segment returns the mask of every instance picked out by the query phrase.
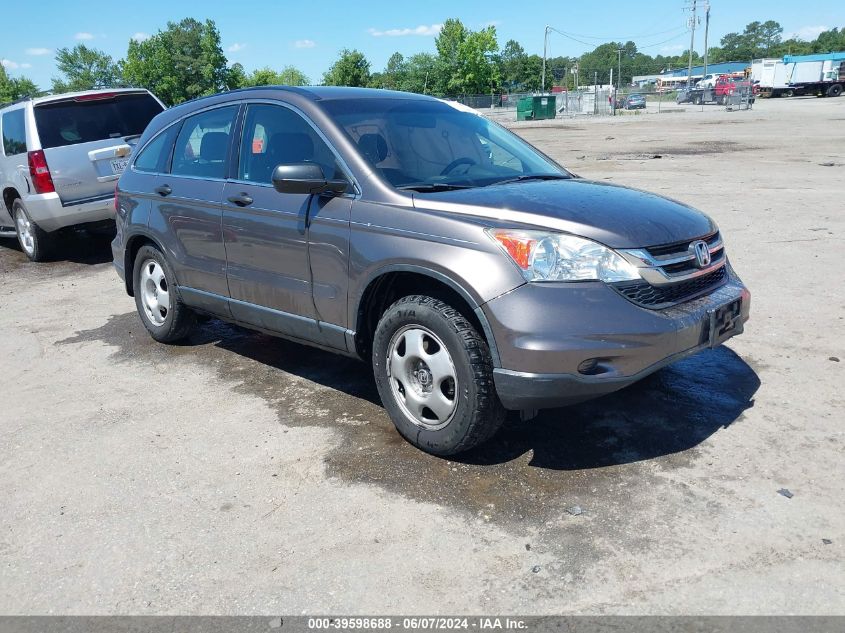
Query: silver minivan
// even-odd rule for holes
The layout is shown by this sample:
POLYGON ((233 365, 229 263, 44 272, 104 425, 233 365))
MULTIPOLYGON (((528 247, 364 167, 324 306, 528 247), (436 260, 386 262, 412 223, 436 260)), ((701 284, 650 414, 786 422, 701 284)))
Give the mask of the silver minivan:
POLYGON ((139 89, 110 89, 70 93, 25 99, 0 108, 0 189, 2 196, 0 207, 0 237, 17 238, 25 254, 34 262, 47 258, 62 228, 101 222, 113 222, 113 203, 115 183, 124 169, 135 142, 151 120, 166 108, 150 91, 139 89))

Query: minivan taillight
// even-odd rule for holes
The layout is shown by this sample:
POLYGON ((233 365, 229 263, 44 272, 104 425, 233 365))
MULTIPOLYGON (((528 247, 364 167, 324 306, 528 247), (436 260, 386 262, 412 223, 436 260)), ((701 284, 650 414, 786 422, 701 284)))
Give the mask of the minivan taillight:
POLYGON ((55 189, 43 150, 28 151, 28 157, 29 169, 35 191, 37 194, 52 193, 55 189))

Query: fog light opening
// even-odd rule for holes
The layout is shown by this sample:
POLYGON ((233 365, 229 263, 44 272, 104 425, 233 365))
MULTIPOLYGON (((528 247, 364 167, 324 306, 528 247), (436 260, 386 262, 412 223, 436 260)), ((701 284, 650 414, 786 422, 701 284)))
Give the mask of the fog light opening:
POLYGON ((608 364, 610 359, 606 358, 593 358, 582 361, 578 366, 577 371, 583 375, 596 375, 608 372, 610 368, 608 364))

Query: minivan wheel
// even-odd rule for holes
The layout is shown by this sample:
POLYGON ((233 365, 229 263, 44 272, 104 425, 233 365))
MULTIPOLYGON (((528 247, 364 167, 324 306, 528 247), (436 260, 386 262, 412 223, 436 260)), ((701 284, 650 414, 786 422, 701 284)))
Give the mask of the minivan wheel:
POLYGON ((153 246, 145 245, 137 252, 133 272, 133 285, 136 307, 143 323, 154 340, 164 343, 173 343, 185 338, 193 328, 196 322, 194 313, 182 303, 177 293, 172 270, 162 253, 153 246))
POLYGON ((468 450, 484 442, 496 433, 504 421, 505 412, 495 392, 492 361, 487 343, 460 312, 442 301, 428 296, 414 295, 397 300, 382 316, 375 331, 372 362, 378 390, 385 407, 400 434, 420 449, 436 455, 450 455, 468 450))
POLYGON ((16 199, 13 203, 12 210, 18 241, 25 255, 33 262, 42 262, 46 260, 53 245, 53 236, 46 232, 31 220, 20 199, 16 199))

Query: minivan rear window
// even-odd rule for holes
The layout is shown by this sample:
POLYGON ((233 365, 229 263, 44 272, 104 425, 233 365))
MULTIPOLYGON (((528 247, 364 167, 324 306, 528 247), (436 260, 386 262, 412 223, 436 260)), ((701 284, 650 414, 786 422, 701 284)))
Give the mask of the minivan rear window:
POLYGON ((35 119, 42 147, 45 149, 107 139, 116 139, 141 134, 151 119, 164 109, 157 100, 147 93, 131 93, 129 94, 117 94, 106 99, 72 100, 48 103, 34 107, 35 119))

